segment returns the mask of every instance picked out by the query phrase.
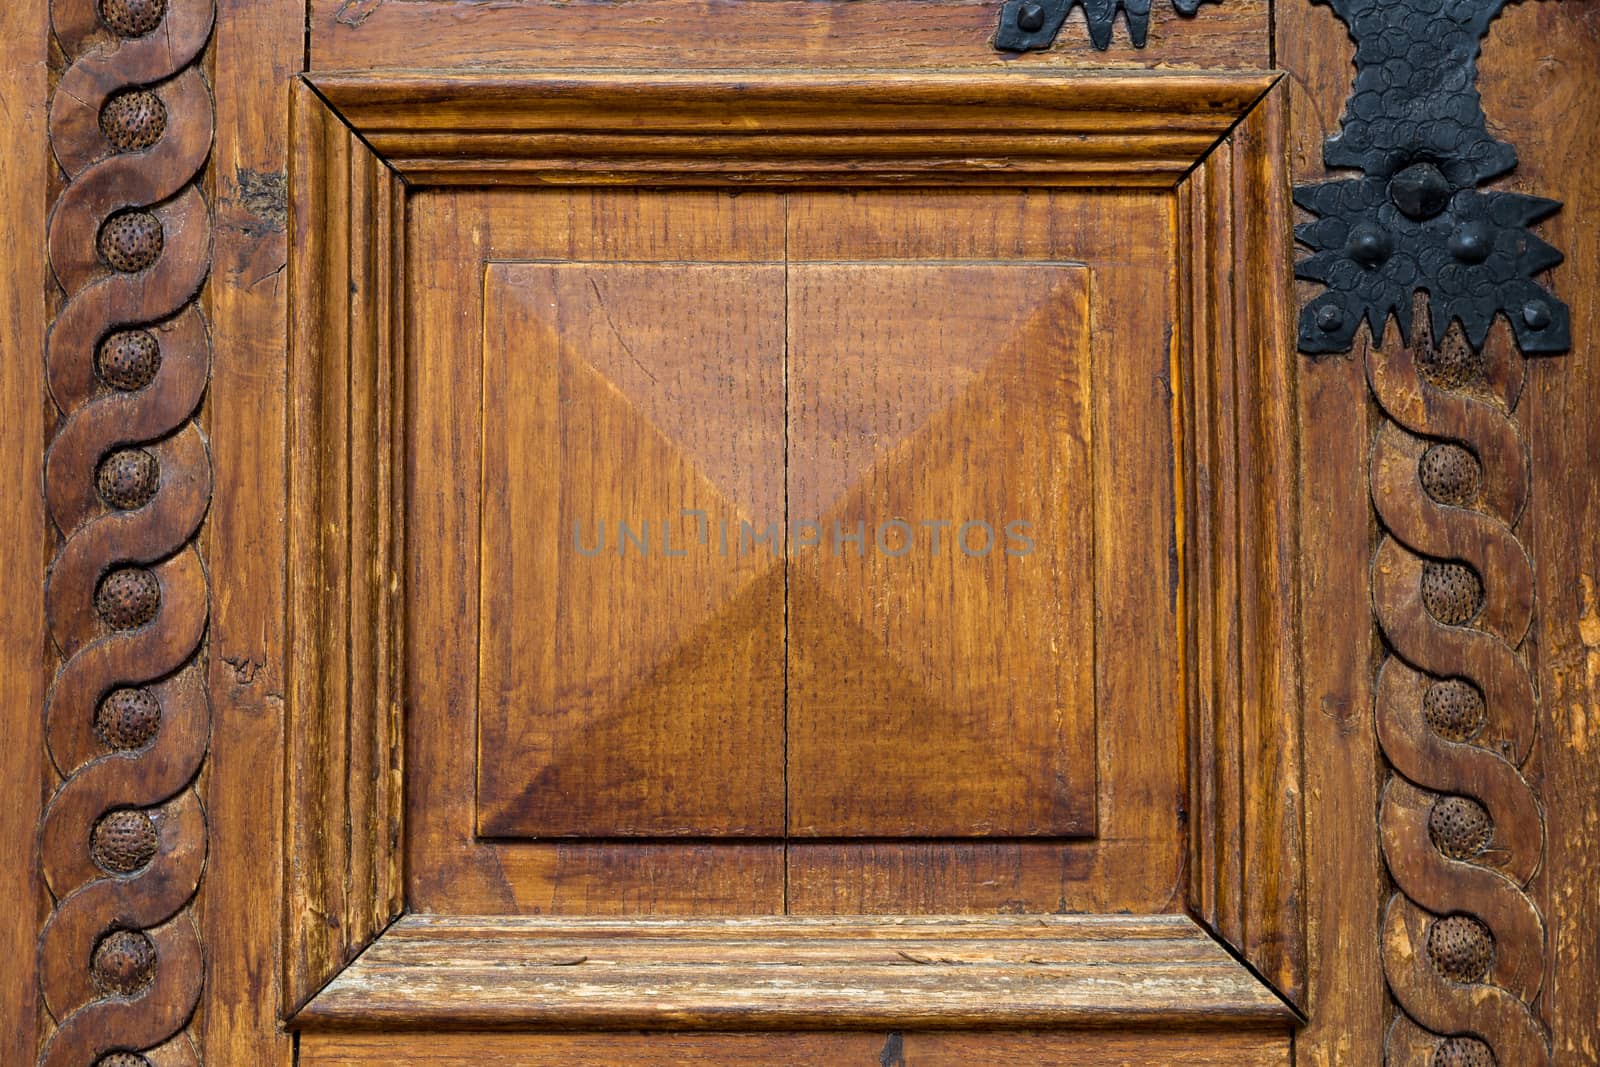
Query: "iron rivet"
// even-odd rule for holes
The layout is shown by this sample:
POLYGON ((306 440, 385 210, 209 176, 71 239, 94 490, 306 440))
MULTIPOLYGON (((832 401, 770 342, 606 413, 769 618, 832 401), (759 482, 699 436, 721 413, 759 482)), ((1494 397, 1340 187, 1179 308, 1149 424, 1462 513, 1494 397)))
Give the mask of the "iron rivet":
POLYGON ((1368 223, 1364 223, 1355 227, 1351 232, 1347 245, 1347 252, 1352 259, 1369 267, 1375 267, 1386 261, 1393 252, 1393 243, 1389 234, 1378 226, 1368 223))
POLYGON ((1522 317, 1524 322, 1531 330, 1538 331, 1545 329, 1551 323, 1551 313, 1548 305, 1542 301, 1534 300, 1525 304, 1522 310, 1522 317))
POLYGON ((1037 32, 1043 28, 1045 21, 1045 12, 1041 3, 1023 3, 1018 10, 1017 19, 1017 25, 1022 31, 1030 33, 1037 32))
POLYGON ((1391 179, 1389 189, 1392 200, 1401 211, 1412 219, 1420 220, 1435 217, 1448 205, 1452 190, 1450 183, 1435 165, 1425 162, 1414 164, 1402 170, 1391 179))
POLYGON ((1487 259, 1490 252, 1490 235, 1483 223, 1471 222, 1462 225, 1449 238, 1449 247, 1452 254, 1458 261, 1465 263, 1480 263, 1487 259))

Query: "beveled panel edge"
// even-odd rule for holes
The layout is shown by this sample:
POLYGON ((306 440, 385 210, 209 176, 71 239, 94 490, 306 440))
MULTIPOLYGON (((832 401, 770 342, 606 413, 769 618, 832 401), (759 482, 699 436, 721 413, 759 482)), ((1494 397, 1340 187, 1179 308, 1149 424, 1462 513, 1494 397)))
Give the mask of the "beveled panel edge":
POLYGON ((1301 1011, 1306 983, 1302 779, 1302 701, 1299 645, 1283 638, 1299 626, 1297 367, 1292 330, 1292 261, 1287 120, 1287 81, 1266 96, 1177 191, 1180 324, 1173 352, 1179 485, 1180 618, 1189 751, 1189 907, 1192 914, 1301 1011))
POLYGON ((1135 186, 1171 187, 1180 181, 1279 79, 1276 72, 1129 72, 1084 74, 977 68, 916 71, 528 71, 502 74, 450 71, 336 72, 303 77, 388 164, 413 184, 635 184, 705 186, 1135 186))
POLYGON ((1187 915, 689 919, 576 919, 415 916, 402 918, 289 1022, 300 1030, 398 1029, 695 1030, 914 1029, 1144 1026, 1285 1027, 1296 1019, 1289 1007, 1187 915))
POLYGON ((297 82, 291 91, 290 226, 290 327, 287 401, 289 506, 286 624, 289 674, 286 698, 283 937, 285 1011, 292 1011, 357 954, 400 913, 403 903, 402 807, 403 495, 403 358, 404 200, 402 183, 313 93, 297 82))
MULTIPOLYGON (((1248 970, 1297 1010, 1305 972, 1299 788, 1299 663, 1275 650, 1271 635, 1296 622, 1298 577, 1294 562, 1292 398, 1294 368, 1276 357, 1291 350, 1280 305, 1289 299, 1288 190, 1283 132, 1285 95, 1277 74, 1258 75, 1050 77, 1035 81, 1135 88, 1151 80, 1194 84, 1254 84, 1261 92, 1239 94, 1240 116, 1230 119, 1190 165, 1177 188, 1177 221, 1182 252, 1179 279, 1186 329, 1174 337, 1174 389, 1189 390, 1191 373, 1198 387, 1174 406, 1175 431, 1181 452, 1180 559, 1190 751, 1190 909, 1202 926, 1238 953, 1248 970), (1233 591, 1258 589, 1263 598, 1244 600, 1238 619, 1228 619, 1227 599, 1197 565, 1206 557, 1232 571, 1233 591), (1240 490, 1244 502, 1195 497, 1195 486, 1217 486, 1220 471, 1240 490), (1252 784, 1272 785, 1262 812, 1242 803, 1247 774, 1252 784), (1201 504, 1216 511, 1206 529, 1186 530, 1184 516, 1197 515, 1201 504), (1229 316, 1194 317, 1210 296, 1232 311, 1229 316), (1231 377, 1201 380, 1197 352, 1231 377), (1205 445, 1204 457, 1184 448, 1189 440, 1205 445), (1260 450, 1240 460, 1240 441, 1260 450), (1226 297, 1205 288, 1213 283, 1228 286, 1226 297), (1218 704, 1208 710, 1201 695, 1211 693, 1218 704), (1245 568, 1239 552, 1256 553, 1245 568), (1233 237, 1233 226, 1244 228, 1245 239, 1233 237), (1219 211, 1229 223, 1215 231, 1219 211)), ((366 715, 347 696, 333 702, 340 714, 316 703, 316 687, 326 682, 322 660, 303 673, 291 703, 288 806, 290 895, 285 914, 285 937, 298 945, 298 934, 311 933, 314 943, 286 952, 286 1011, 295 1012, 404 910, 399 799, 401 786, 398 644, 389 644, 381 654, 389 657, 373 683, 393 696, 366 715), (325 738, 356 726, 371 743, 359 763, 315 780, 298 772, 298 757, 312 745, 297 732, 296 705, 325 738), (331 786, 360 779, 373 807, 352 821, 328 806, 331 786), (298 818, 309 852, 295 850, 293 825, 298 818), (310 832, 320 819, 331 838, 310 832)), ((348 247, 334 254, 296 230, 295 256, 314 265, 291 272, 299 307, 319 308, 312 316, 297 313, 291 347, 293 374, 323 373, 313 353, 325 350, 348 363, 359 346, 350 342, 353 323, 390 347, 380 366, 403 350, 394 291, 402 274, 403 174, 368 141, 369 134, 382 140, 382 129, 354 130, 321 90, 359 103, 363 91, 385 92, 397 83, 389 76, 338 75, 299 79, 294 87, 296 144, 294 213, 315 209, 324 223, 343 218, 342 236, 375 236, 377 225, 354 225, 355 211, 373 212, 372 201, 382 199, 391 215, 375 261, 348 247), (320 138, 348 157, 349 186, 312 181, 320 138), (322 308, 327 293, 349 294, 349 277, 356 263, 382 276, 375 262, 388 264, 388 282, 322 308), (373 326, 381 303, 386 328, 373 326)), ((337 477, 351 449, 364 446, 374 478, 379 468, 373 439, 361 445, 362 430, 332 425, 332 410, 319 414, 309 404, 290 413, 296 458, 308 465, 290 480, 312 499, 324 491, 306 472, 337 477), (325 433, 336 427, 347 440, 303 434, 300 429, 325 433)), ((294 615, 326 595, 347 596, 356 585, 329 591, 312 577, 337 539, 307 538, 302 530, 298 543, 291 535, 291 633, 316 634, 315 621, 294 629, 294 615)), ((899 167, 857 172, 862 184, 975 185, 1042 184, 1033 176, 1008 175, 1005 181, 970 181, 936 161, 923 160, 924 169, 907 176, 899 167)), ((386 594, 354 614, 372 629, 351 628, 377 647, 402 632, 399 569, 393 566, 386 594)), ((958 83, 942 73, 911 76, 915 91, 946 92, 945 121, 960 101, 947 98, 958 83)), ((667 185, 659 176, 626 177, 599 171, 565 178, 586 185, 638 180, 667 185)), ((680 185, 737 185, 727 173, 687 175, 680 185)), ((389 559, 400 559, 397 512, 377 536, 389 538, 389 559)), ((350 655, 339 643, 345 627, 322 627, 326 652, 350 655)), ((776 132, 771 140, 800 143, 810 138, 802 125, 776 132)), ((783 171, 781 157, 772 172, 793 185, 815 181, 783 171)), ((527 78, 464 79, 527 86, 527 78)), ((670 94, 680 76, 661 76, 660 91, 670 94)), ((391 481, 387 499, 397 506, 401 490, 391 481)), ((391 479, 398 469, 398 450, 387 459, 391 479)), ((803 92, 812 75, 788 79, 803 92)), ((1113 177, 1111 185, 1155 184, 1113 177)), ((873 158, 884 162, 900 158, 885 151, 873 158)), ((390 434, 389 448, 399 450, 398 434, 390 434)), ((688 80, 704 89, 706 81, 696 74, 688 80)), ((1136 94, 1121 98, 1136 109, 1136 94)), ((349 555, 342 574, 350 582, 349 555)), ((603 144, 586 149, 603 155, 603 144)), ((429 177, 413 171, 412 182, 429 177)))

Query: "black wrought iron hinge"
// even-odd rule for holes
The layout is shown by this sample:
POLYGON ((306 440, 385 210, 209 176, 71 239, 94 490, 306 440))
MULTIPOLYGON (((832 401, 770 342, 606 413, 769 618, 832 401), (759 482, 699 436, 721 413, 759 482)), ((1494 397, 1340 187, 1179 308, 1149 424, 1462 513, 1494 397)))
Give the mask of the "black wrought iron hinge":
POLYGON ((1477 187, 1515 167, 1516 150, 1488 134, 1476 84, 1476 64, 1484 34, 1507 0, 1316 0, 1331 5, 1356 42, 1356 79, 1338 133, 1325 142, 1326 165, 1359 168, 1362 176, 1299 186, 1294 201, 1317 218, 1297 227, 1296 236, 1313 253, 1297 263, 1296 276, 1328 287, 1300 312, 1299 349, 1310 354, 1349 351, 1362 320, 1379 337, 1392 314, 1408 343, 1413 293, 1427 292, 1435 337, 1442 337, 1452 320, 1460 323, 1473 348, 1480 348, 1497 313, 1506 315, 1524 354, 1557 353, 1571 347, 1568 308, 1533 277, 1563 261, 1561 253, 1529 229, 1561 207, 1557 200, 1477 187))
MULTIPOLYGON (((1119 11, 1124 13, 1132 46, 1142 49, 1146 44, 1152 0, 1007 0, 1002 8, 998 30, 993 42, 996 50, 1017 52, 1048 49, 1055 40, 1072 8, 1081 5, 1084 9, 1090 38, 1095 48, 1105 50, 1110 46, 1115 18, 1119 11)), ((1170 0, 1175 10, 1186 16, 1195 15, 1201 3, 1218 0, 1170 0)))

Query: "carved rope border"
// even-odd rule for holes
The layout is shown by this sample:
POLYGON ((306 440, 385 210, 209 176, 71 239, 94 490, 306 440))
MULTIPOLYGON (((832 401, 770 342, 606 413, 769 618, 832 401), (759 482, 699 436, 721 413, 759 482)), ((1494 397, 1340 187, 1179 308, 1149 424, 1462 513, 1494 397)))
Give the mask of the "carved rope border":
POLYGON ((197 301, 210 269, 212 219, 200 187, 212 144, 214 105, 200 63, 214 23, 214 0, 53 0, 51 22, 66 65, 50 103, 50 141, 66 181, 53 206, 48 228, 49 260, 63 297, 47 341, 46 370, 51 398, 61 415, 47 455, 43 490, 61 540, 46 581, 46 614, 60 662, 45 707, 48 752, 62 779, 41 820, 39 857, 54 906, 39 940, 40 991, 55 1026, 39 1052, 43 1067, 183 1067, 200 1062, 186 1031, 203 986, 202 945, 190 910, 204 866, 208 830, 194 783, 207 750, 210 716, 203 661, 210 592, 196 540, 212 494, 209 448, 195 420, 210 376, 210 343, 197 301))
POLYGON ((1373 711, 1379 744, 1390 769, 1377 816, 1382 852, 1394 886, 1380 929, 1382 967, 1397 1013, 1385 1044, 1388 1064, 1424 1067, 1549 1063, 1548 1037, 1534 1010, 1545 967, 1546 932, 1528 887, 1543 861, 1544 823, 1537 796, 1522 773, 1534 749, 1540 706, 1524 648, 1534 608, 1533 562, 1514 531, 1528 501, 1532 466, 1514 415, 1523 379, 1523 356, 1563 352, 1571 345, 1568 309, 1534 277, 1561 262, 1561 254, 1529 229, 1561 206, 1556 201, 1478 187, 1515 167, 1515 149, 1489 135, 1475 82, 1481 40, 1508 0, 1321 0, 1334 9, 1356 43, 1356 78, 1338 133, 1325 142, 1327 166, 1360 168, 1361 176, 1300 186, 1295 202, 1314 217, 1295 232, 1311 254, 1297 262, 1297 276, 1327 286, 1300 313, 1299 348, 1311 355, 1350 351, 1363 321, 1369 328, 1366 377, 1381 414, 1370 455, 1369 489, 1381 530, 1371 569, 1373 618, 1387 645, 1377 679, 1373 711), (1507 318, 1518 350, 1490 330, 1497 316, 1507 318), (1389 318, 1396 318, 1402 344, 1384 343, 1389 318))
POLYGON ((1401 1011, 1387 1039, 1387 1063, 1423 1067, 1487 1064, 1547 1065, 1547 1038, 1532 1008, 1544 974, 1546 931, 1527 888, 1543 857, 1543 818, 1535 793, 1521 772, 1534 751, 1539 702, 1523 648, 1534 608, 1533 564, 1514 529, 1527 503, 1531 478, 1529 455, 1513 416, 1523 379, 1523 359, 1504 343, 1476 350, 1456 327, 1436 344, 1420 308, 1411 345, 1371 345, 1366 364, 1369 386, 1382 412, 1370 458, 1369 485, 1382 530, 1371 570, 1373 615, 1389 647, 1377 677, 1374 711, 1378 741, 1392 771, 1383 790, 1378 819, 1381 847, 1394 887, 1382 922, 1381 959, 1391 995, 1401 1011))

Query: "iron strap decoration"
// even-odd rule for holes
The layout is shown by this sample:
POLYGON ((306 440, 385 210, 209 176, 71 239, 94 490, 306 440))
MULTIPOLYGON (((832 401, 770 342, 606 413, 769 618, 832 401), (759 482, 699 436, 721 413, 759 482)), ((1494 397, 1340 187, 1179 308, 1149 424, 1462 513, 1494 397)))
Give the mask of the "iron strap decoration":
POLYGON ((66 180, 49 217, 49 259, 64 296, 46 350, 48 389, 62 416, 47 455, 44 486, 49 512, 62 537, 45 585, 47 621, 61 661, 46 707, 46 743, 62 782, 47 807, 40 830, 40 862, 55 905, 38 943, 43 1000, 56 1026, 39 1053, 44 1067, 176 1067, 199 1063, 186 1031, 204 982, 201 943, 191 911, 206 856, 206 821, 193 785, 208 746, 209 714, 202 659, 208 620, 209 582, 194 542, 212 495, 208 448, 195 419, 209 376, 210 342, 196 302, 211 265, 211 218, 199 186, 212 144, 213 106, 199 63, 214 21, 214 0, 53 0, 51 22, 66 65, 50 104, 50 141, 66 180))
POLYGON ((1311 254, 1297 263, 1297 275, 1328 287, 1300 312, 1299 348, 1309 354, 1349 351, 1363 321, 1372 336, 1365 365, 1370 389, 1382 413, 1370 459, 1369 486, 1382 531, 1372 567, 1372 612, 1387 645, 1374 696, 1378 741, 1391 770, 1378 811, 1381 846, 1394 886, 1381 929, 1383 969, 1398 1012, 1385 1048, 1391 1067, 1475 1067, 1548 1064, 1548 1039, 1533 1009, 1546 963, 1545 925, 1527 889, 1543 860, 1544 825, 1537 797, 1522 772, 1534 749, 1539 704, 1524 647, 1534 608, 1533 566, 1514 529, 1527 503, 1532 472, 1515 418, 1525 355, 1560 352, 1570 346, 1568 309, 1533 277, 1562 261, 1560 253, 1528 229, 1560 207, 1555 201, 1478 187, 1516 165, 1513 147, 1489 136, 1475 83, 1480 41, 1506 0, 1327 0, 1356 40, 1356 81, 1338 133, 1325 143, 1328 166, 1360 168, 1361 176, 1302 186, 1294 199, 1316 218, 1296 228, 1311 254), (1490 331, 1498 315, 1506 316, 1520 352, 1490 331), (1385 343, 1389 318, 1395 317, 1402 344, 1385 343))
POLYGON ((1476 84, 1476 64, 1482 37, 1507 0, 1325 0, 1346 24, 1355 43, 1356 80, 1337 134, 1327 139, 1324 154, 1327 166, 1360 168, 1363 176, 1304 185, 1295 190, 1295 203, 1318 218, 1297 228, 1296 237, 1314 252, 1296 265, 1297 276, 1328 287, 1300 313, 1299 348, 1309 354, 1349 351, 1363 319, 1377 338, 1395 314, 1403 338, 1409 340, 1412 294, 1428 292, 1434 336, 1443 337, 1450 321, 1460 321, 1472 346, 1481 347, 1495 315, 1507 315, 1523 354, 1561 353, 1570 346, 1568 309, 1532 278, 1562 261, 1562 255, 1527 228, 1560 208, 1557 201, 1476 187, 1516 166, 1515 149, 1488 134, 1476 84))
MULTIPOLYGON (((1091 41, 1096 49, 1105 50, 1110 46, 1115 18, 1120 11, 1125 15, 1131 42, 1135 48, 1143 48, 1146 44, 1152 0, 1006 0, 1002 8, 997 32, 993 42, 996 50, 1017 52, 1047 49, 1053 44, 1071 10, 1078 5, 1083 6, 1091 41)), ((1174 10, 1185 16, 1194 16, 1202 2, 1218 2, 1218 0, 1170 0, 1174 10)))

